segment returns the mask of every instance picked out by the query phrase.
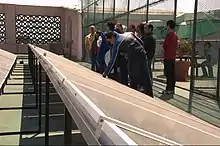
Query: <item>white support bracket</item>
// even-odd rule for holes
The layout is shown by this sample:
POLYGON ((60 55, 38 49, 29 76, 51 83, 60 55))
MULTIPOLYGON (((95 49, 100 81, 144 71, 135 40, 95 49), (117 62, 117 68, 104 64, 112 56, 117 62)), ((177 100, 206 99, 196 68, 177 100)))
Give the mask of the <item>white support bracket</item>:
POLYGON ((146 137, 159 142, 167 145, 183 145, 179 143, 163 137, 152 133, 139 128, 126 123, 110 117, 102 117, 102 119, 107 121, 113 123, 119 127, 127 130, 132 132, 146 137))
POLYGON ((95 136, 98 140, 100 137, 100 136, 102 128, 104 122, 104 118, 102 117, 100 117, 95 131, 95 136))

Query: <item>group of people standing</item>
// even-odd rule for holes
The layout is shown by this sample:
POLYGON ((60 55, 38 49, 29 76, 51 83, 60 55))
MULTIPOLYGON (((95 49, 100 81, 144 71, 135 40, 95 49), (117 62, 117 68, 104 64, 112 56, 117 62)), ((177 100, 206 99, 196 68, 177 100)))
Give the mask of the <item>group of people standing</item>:
MULTIPOLYGON (((142 23, 136 27, 134 25, 130 25, 126 33, 121 23, 108 22, 107 24, 109 29, 107 32, 101 32, 96 30, 94 26, 90 26, 90 33, 86 36, 85 41, 85 47, 90 56, 91 62, 91 68, 92 70, 102 74, 103 77, 108 77, 118 81, 123 84, 137 90, 141 91, 150 96, 153 97, 153 93, 152 86, 153 83, 152 78, 152 74, 151 65, 155 54, 156 44, 156 38, 153 33, 154 27, 152 24, 146 23, 142 23), (112 52, 111 53, 110 61, 106 62, 105 59, 108 51, 112 52)), ((167 87, 165 91, 160 91, 164 94, 173 94, 175 85, 175 64, 176 50, 178 43, 178 37, 174 31, 175 25, 174 21, 171 20, 167 22, 168 31, 169 32, 164 42, 163 48, 164 52, 164 68, 165 74, 167 78, 167 87)))

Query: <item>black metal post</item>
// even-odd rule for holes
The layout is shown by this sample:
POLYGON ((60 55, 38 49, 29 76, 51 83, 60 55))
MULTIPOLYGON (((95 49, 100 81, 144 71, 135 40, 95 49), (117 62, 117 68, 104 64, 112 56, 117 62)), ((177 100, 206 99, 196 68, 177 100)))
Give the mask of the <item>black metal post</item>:
POLYGON ((38 61, 36 56, 35 61, 35 86, 34 91, 35 89, 34 93, 35 91, 36 101, 36 107, 38 107, 38 61))
POLYGON ((85 12, 83 8, 84 2, 84 0, 81 0, 81 11, 82 9, 81 22, 83 27, 82 28, 82 36, 83 34, 82 39, 82 54, 83 52, 82 56, 82 60, 86 59, 85 58, 85 50, 84 45, 85 47, 84 43, 85 39, 84 36, 85 31, 84 33, 84 27, 85 23, 84 19, 86 18, 87 20, 87 17, 84 17, 84 12, 85 12))
POLYGON ((32 78, 32 83, 33 81, 33 56, 30 48, 28 49, 29 57, 29 66, 32 78))
POLYGON ((177 1, 179 0, 174 0, 174 22, 176 22, 177 10, 177 1))
POLYGON ((32 79, 34 87, 34 93, 35 91, 35 87, 36 89, 35 85, 36 87, 35 80, 35 58, 33 54, 33 51, 32 54, 32 79))
MULTIPOLYGON (((89 22, 89 5, 87 8, 87 12, 86 25, 90 25, 89 22)), ((87 4, 89 4, 89 0, 87 2, 87 4)))
MULTIPOLYGON (((127 29, 129 27, 130 15, 130 13, 127 13, 127 29)), ((128 0, 127 7, 127 12, 131 11, 130 10, 130 0, 128 0)))
POLYGON ((220 49, 219 47, 218 54, 218 64, 217 77, 217 85, 216 89, 217 87, 216 93, 216 97, 217 101, 220 101, 220 94, 219 96, 220 92, 219 89, 220 91, 220 49))
POLYGON ((39 72, 38 70, 39 76, 39 95, 38 93, 39 97, 39 105, 38 109, 39 119, 38 120, 39 130, 41 133, 41 127, 42 113, 42 75, 41 77, 42 73, 42 67, 40 63, 39 65, 39 72))
POLYGON ((65 106, 64 110, 64 114, 65 122, 64 120, 65 125, 64 136, 64 145, 71 145, 72 143, 72 118, 67 108, 65 106))
MULTIPOLYGON (((94 10, 93 21, 94 25, 96 21, 96 8, 97 2, 95 2, 94 5, 94 10)), ((94 1, 95 1, 96 0, 94 0, 94 1)))
POLYGON ((30 68, 30 47, 28 45, 28 64, 30 68))
POLYGON ((49 145, 49 78, 46 74, 46 90, 45 105, 45 145, 49 145))
POLYGON ((113 0, 113 20, 115 20, 115 10, 116 2, 117 1, 113 0))
POLYGON ((197 14, 198 4, 198 0, 195 0, 194 14, 193 29, 193 33, 192 42, 193 40, 192 48, 192 52, 191 67, 190 85, 189 103, 188 108, 188 112, 191 113, 192 103, 193 94, 194 90, 195 78, 195 68, 196 58, 195 60, 196 52, 195 48, 196 46, 196 35, 197 19, 197 14))
POLYGON ((147 4, 146 15, 146 23, 148 23, 149 15, 149 0, 147 0, 147 4))
MULTIPOLYGON (((106 19, 105 18, 105 14, 104 16, 105 12, 105 0, 103 0, 103 5, 102 16, 102 20, 106 19)), ((104 28, 104 23, 102 23, 102 31, 104 28)))

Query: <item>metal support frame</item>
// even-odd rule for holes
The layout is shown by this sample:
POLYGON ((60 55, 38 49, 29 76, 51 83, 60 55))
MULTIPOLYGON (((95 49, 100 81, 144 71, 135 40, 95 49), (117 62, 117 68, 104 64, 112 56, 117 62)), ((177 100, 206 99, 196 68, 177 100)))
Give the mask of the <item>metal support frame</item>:
POLYGON ((50 80, 48 76, 46 74, 46 89, 45 104, 45 145, 49 145, 49 95, 50 97, 49 90, 49 84, 50 86, 49 82, 50 80))
POLYGON ((39 71, 38 74, 39 72, 39 95, 38 93, 39 99, 39 104, 38 111, 39 117, 38 122, 39 126, 38 129, 41 133, 41 127, 42 113, 42 67, 40 63, 39 65, 39 69, 38 67, 39 71))
POLYGON ((15 135, 22 135, 35 134, 40 132, 38 131, 20 131, 18 132, 6 132, 0 133, 0 136, 15 135))
POLYGON ((65 117, 64 122, 65 126, 64 133, 64 145, 71 145, 72 143, 72 118, 67 108, 65 106, 64 108, 64 119, 65 117))
MULTIPOLYGON (((0 110, 23 110, 30 109, 34 110, 38 109, 39 110, 38 125, 38 130, 24 131, 7 132, 4 132, 0 133, 0 136, 13 135, 19 135, 32 134, 36 134, 41 132, 41 119, 42 115, 41 106, 41 95, 42 93, 40 92, 39 97, 39 104, 37 99, 36 100, 36 106, 22 107, 16 107, 4 108, 0 108, 0 110), (38 108, 38 104, 39 106, 41 108, 38 108)), ((29 47, 28 52, 28 61, 31 72, 32 74, 34 70, 33 54, 29 47)), ((8 79, 12 73, 16 65, 17 61, 17 58, 14 63, 12 68, 11 69, 7 78, 8 79)), ((11 92, 13 93, 3 93, 6 94, 23 94, 26 92, 13 92, 15 93, 11 92)), ((38 72, 37 71, 35 71, 36 79, 37 79, 38 72)), ((41 74, 40 74, 39 75, 39 81, 41 82, 41 74)), ((41 92, 41 83, 40 84, 39 82, 39 88, 41 92)), ((36 93, 35 92, 36 98, 37 98, 38 94, 36 93)), ((34 82, 34 85, 38 84, 34 82)), ((7 83, 7 80, 4 82, 7 83)), ((37 69, 36 65, 35 68, 37 69)), ((35 78, 34 81, 36 81, 35 78)), ((36 60, 35 62, 37 62, 36 60)), ((39 74, 40 72, 39 70, 39 74)), ((31 93, 32 95, 32 92, 31 93)))
POLYGON ((12 66, 12 67, 9 72, 3 84, 0 89, 0 95, 4 94, 4 88, 7 83, 7 81, 10 77, 10 76, 12 73, 17 61, 17 58, 16 58, 12 66))
POLYGON ((192 52, 191 67, 190 85, 189 103, 188 106, 188 112, 191 113, 192 107, 192 100, 194 92, 195 78, 195 65, 196 61, 195 57, 196 53, 195 46, 196 48, 196 36, 197 20, 197 14, 198 4, 198 0, 195 0, 194 14, 193 29, 193 33, 192 42, 193 40, 192 49, 193 47, 192 52))
POLYGON ((34 82, 35 86, 34 90, 36 97, 36 107, 38 107, 38 61, 36 57, 35 59, 35 84, 34 82))
MULTIPOLYGON (((27 85, 25 84, 8 84, 7 82, 12 74, 13 70, 14 70, 17 63, 17 59, 18 59, 17 57, 16 60, 15 60, 13 65, 9 72, 9 73, 2 87, 2 94, 6 95, 11 94, 16 94, 14 95, 19 94, 36 94, 33 92, 15 92, 5 93, 4 90, 5 85, 27 85)), ((37 109, 38 99, 35 106, 19 107, 10 107, 0 108, 0 110, 18 110, 33 109, 37 109)), ((29 57, 24 59, 28 59, 28 61, 30 61, 29 57)), ((17 77, 16 79, 18 79, 17 77)))

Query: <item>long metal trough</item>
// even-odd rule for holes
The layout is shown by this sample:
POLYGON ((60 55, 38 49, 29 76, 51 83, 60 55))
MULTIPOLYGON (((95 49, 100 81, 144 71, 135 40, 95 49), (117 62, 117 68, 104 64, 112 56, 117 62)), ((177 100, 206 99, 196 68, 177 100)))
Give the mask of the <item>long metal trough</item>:
POLYGON ((220 144, 220 129, 170 105, 158 99, 149 97, 145 95, 109 79, 105 79, 101 75, 91 71, 87 68, 83 67, 76 63, 55 54, 32 45, 29 45, 29 47, 41 64, 56 90, 60 96, 73 119, 78 126, 88 144, 115 145, 129 145, 160 144, 169 145, 202 144, 209 145, 220 144))
POLYGON ((1 93, 5 91, 3 90, 7 79, 12 71, 13 68, 15 64, 16 60, 16 55, 1 49, 0 50, 0 95, 3 94, 1 93))

